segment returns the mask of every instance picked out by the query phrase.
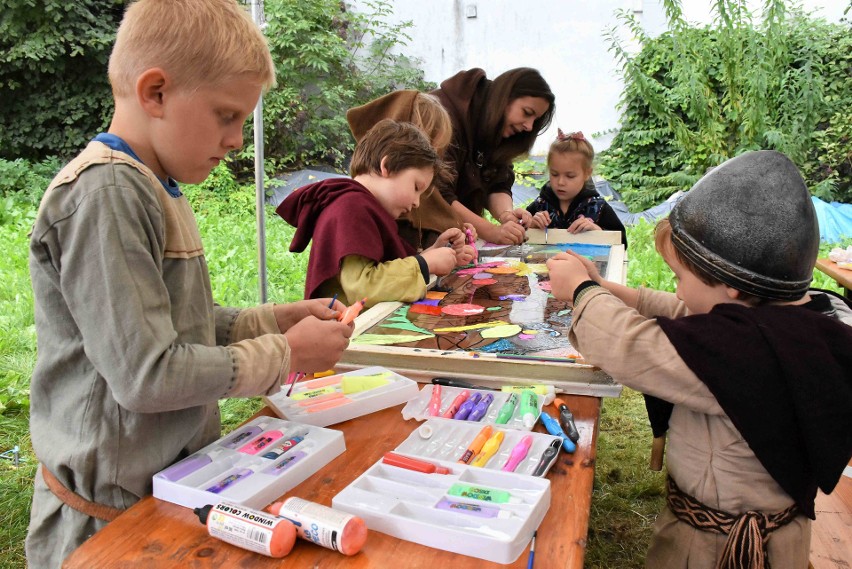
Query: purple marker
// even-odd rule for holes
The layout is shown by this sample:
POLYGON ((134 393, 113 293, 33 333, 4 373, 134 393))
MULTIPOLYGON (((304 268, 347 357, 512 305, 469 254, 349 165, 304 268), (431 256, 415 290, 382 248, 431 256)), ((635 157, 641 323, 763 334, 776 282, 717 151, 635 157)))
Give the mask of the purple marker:
POLYGON ((215 484, 207 488, 206 491, 214 493, 219 493, 241 480, 251 475, 253 471, 249 469, 242 469, 231 474, 220 480, 215 484))
POLYGON ((451 500, 444 498, 436 504, 435 508, 443 510, 474 516, 486 518, 495 518, 506 519, 512 516, 511 512, 502 510, 496 507, 490 506, 482 506, 478 504, 467 502, 460 502, 451 500))
POLYGON ((488 409, 494 398, 492 394, 489 393, 484 396, 480 402, 476 404, 476 405, 466 420, 473 421, 480 421, 484 417, 488 410, 488 409))
POLYGON ((480 393, 474 392, 469 399, 466 400, 459 408, 457 412, 453 415, 453 419, 460 420, 465 420, 482 397, 480 393))
POLYGON ((307 456, 307 453, 300 451, 291 453, 284 459, 280 462, 261 471, 262 474, 278 475, 285 471, 302 459, 307 456))
POLYGON ((187 457, 159 473, 157 476, 173 482, 181 479, 209 464, 212 463, 212 458, 206 454, 197 454, 187 457))

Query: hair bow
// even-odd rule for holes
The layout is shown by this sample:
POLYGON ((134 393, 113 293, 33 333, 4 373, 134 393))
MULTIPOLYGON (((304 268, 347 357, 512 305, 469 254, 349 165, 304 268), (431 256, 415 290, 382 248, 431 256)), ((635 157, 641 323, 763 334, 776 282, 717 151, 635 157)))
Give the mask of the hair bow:
POLYGON ((578 131, 566 134, 560 129, 558 129, 557 140, 562 141, 570 139, 581 141, 586 141, 585 137, 581 131, 578 131))

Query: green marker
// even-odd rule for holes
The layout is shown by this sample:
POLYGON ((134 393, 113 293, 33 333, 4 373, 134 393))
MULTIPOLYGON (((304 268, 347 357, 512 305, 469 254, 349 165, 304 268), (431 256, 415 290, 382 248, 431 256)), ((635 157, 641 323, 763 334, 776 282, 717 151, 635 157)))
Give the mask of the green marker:
POLYGON ((531 389, 522 389, 520 397, 520 411, 524 426, 527 428, 532 428, 535 424, 539 414, 538 403, 538 399, 536 393, 531 389))
POLYGON ((501 407, 495 420, 495 424, 506 424, 511 418, 514 412, 518 398, 517 394, 513 392, 509 396, 506 402, 501 407))
POLYGON ((448 495, 495 503, 520 503, 521 499, 513 496, 507 491, 463 484, 456 483, 451 486, 447 492, 448 495))

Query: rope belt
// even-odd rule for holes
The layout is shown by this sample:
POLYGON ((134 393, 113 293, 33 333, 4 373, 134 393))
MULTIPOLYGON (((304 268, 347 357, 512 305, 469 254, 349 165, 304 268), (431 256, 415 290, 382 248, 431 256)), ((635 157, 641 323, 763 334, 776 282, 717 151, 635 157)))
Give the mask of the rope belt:
POLYGON ((788 524, 799 515, 798 507, 794 504, 779 512, 768 514, 756 511, 749 511, 739 515, 734 515, 705 505, 692 496, 683 492, 676 484, 671 476, 667 476, 667 505, 678 519, 696 529, 729 536, 715 569, 771 569, 767 551, 767 538, 770 533, 788 524))
POLYGON ((90 501, 69 489, 58 479, 41 463, 41 472, 46 484, 51 492, 60 500, 69 507, 90 517, 109 522, 113 520, 125 511, 124 510, 90 501))

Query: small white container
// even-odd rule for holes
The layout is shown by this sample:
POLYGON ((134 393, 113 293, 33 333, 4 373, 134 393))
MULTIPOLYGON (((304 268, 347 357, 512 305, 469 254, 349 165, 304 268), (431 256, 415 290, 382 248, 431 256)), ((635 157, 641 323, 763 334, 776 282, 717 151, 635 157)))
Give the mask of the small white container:
POLYGON ((226 501, 256 509, 260 509, 303 481, 345 451, 344 437, 341 432, 269 417, 259 417, 153 476, 153 496, 191 509, 226 501))
POLYGON ((418 390, 416 382, 384 367, 375 366, 297 383, 288 398, 285 387, 279 393, 264 398, 265 403, 280 417, 302 423, 320 426, 328 426, 404 403, 417 396, 418 390), (358 381, 383 383, 374 387, 360 391, 349 393, 344 392, 345 384, 354 383, 358 381))
POLYGON ((484 425, 462 421, 434 419, 427 421, 412 433, 394 452, 401 455, 425 461, 449 469, 449 474, 426 473, 390 465, 379 461, 333 498, 332 507, 360 516, 370 529, 427 546, 504 564, 512 563, 520 556, 549 509, 550 501, 550 482, 546 477, 531 476, 543 452, 558 438, 549 435, 493 426, 504 433, 504 440, 499 450, 483 468, 457 463, 458 459, 484 425), (501 470, 515 445, 526 436, 533 438, 527 456, 512 473, 501 470), (461 497, 453 490, 461 485, 504 496, 502 501, 461 497), (431 434, 425 440, 420 434, 424 429, 431 434))
MULTIPOLYGON (((475 389, 468 389, 446 386, 441 386, 441 403, 440 408, 442 412, 447 409, 458 395, 463 391, 468 391, 471 397, 477 392, 482 398, 489 394, 493 395, 493 400, 484 416, 478 421, 472 423, 481 425, 488 424, 503 428, 526 430, 531 430, 540 415, 545 399, 544 395, 536 394, 537 406, 534 421, 524 423, 521 411, 520 393, 515 393, 518 397, 512 416, 507 423, 498 425, 496 420, 500 410, 510 397, 511 393, 502 391, 475 389)), ((435 386, 434 384, 425 384, 417 395, 406 404, 402 411, 403 419, 408 420, 412 419, 421 420, 440 418, 429 414, 429 406, 435 386)))

